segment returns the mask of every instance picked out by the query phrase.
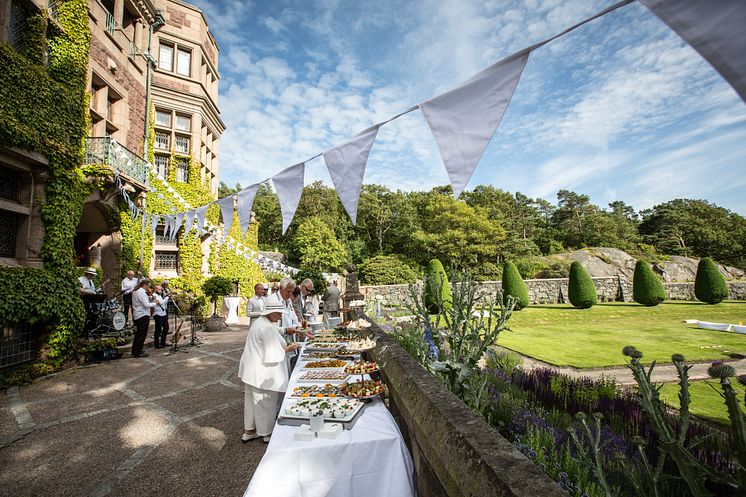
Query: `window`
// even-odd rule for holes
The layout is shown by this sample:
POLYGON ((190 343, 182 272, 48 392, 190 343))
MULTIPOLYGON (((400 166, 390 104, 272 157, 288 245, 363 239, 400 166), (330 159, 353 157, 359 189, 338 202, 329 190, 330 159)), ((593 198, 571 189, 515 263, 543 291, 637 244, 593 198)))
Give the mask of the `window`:
POLYGON ((26 20, 28 15, 25 9, 16 2, 13 2, 10 10, 10 18, 8 26, 8 33, 9 35, 8 42, 13 49, 20 52, 25 46, 25 42, 26 20))
POLYGON ((167 237, 164 236, 164 231, 165 227, 162 225, 157 228, 155 236, 155 243, 162 245, 171 245, 176 246, 178 237, 174 237, 173 240, 170 235, 167 237))
POLYGON ((173 71, 173 55, 174 49, 173 45, 161 43, 159 50, 159 68, 169 72, 173 71))
POLYGON ((177 73, 181 75, 189 77, 191 72, 191 51, 179 48, 177 52, 177 73))
POLYGON ((155 155, 154 160, 155 158, 155 164, 158 176, 163 179, 168 179, 169 167, 168 169, 169 156, 161 155, 155 155))
POLYGON ((4 325, 0 331, 0 368, 22 363, 30 360, 34 358, 36 347, 36 339, 29 324, 19 324, 17 325, 4 325))
MULTIPOLYGON (((169 111, 156 110, 156 115, 155 124, 159 126, 167 127, 171 127, 171 112, 169 111)), ((177 118, 177 125, 178 123, 178 116, 177 118)))
POLYGON ((177 164, 176 177, 176 181, 185 183, 188 182, 189 169, 189 165, 187 161, 182 160, 177 164))
POLYGON ((170 133, 160 132, 156 131, 155 136, 155 147, 158 148, 168 150, 170 141, 170 133))
POLYGON ((180 115, 176 114, 176 129, 184 131, 190 131, 191 125, 191 118, 188 116, 180 115))
POLYGON ((0 198, 16 201, 19 199, 20 181, 20 176, 17 172, 7 168, 0 167, 0 198))
POLYGON ((159 251, 155 251, 155 269, 160 270, 178 270, 178 266, 177 262, 178 252, 159 251))
POLYGON ((16 247, 16 237, 17 231, 18 215, 12 212, 4 211, 0 211, 0 257, 15 257, 16 247))
POLYGON ((175 139, 175 151, 181 153, 189 153, 189 141, 190 141, 188 137, 182 136, 177 135, 175 139))

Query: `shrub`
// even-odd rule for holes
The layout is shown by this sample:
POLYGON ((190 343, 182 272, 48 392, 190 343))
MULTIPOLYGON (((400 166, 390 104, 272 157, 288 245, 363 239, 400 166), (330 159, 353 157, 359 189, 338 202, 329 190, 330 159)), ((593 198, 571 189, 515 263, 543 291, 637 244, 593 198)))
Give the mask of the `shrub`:
POLYGON ((508 296, 512 296, 516 300, 514 309, 519 310, 529 305, 529 299, 527 287, 514 263, 510 261, 506 261, 503 267, 502 280, 503 299, 507 299, 508 296))
POLYGON ((584 309, 589 308, 597 303, 597 295, 595 286, 589 275, 580 262, 576 261, 570 265, 568 296, 571 303, 574 307, 584 309))
POLYGON ((357 266, 361 282, 368 285, 382 285, 405 284, 415 282, 420 276, 417 271, 408 264, 401 256, 395 255, 379 255, 368 259, 357 266))
POLYGON ((215 310, 213 316, 217 316, 217 299, 225 295, 230 295, 233 291, 233 283, 227 278, 220 276, 214 276, 207 279, 202 285, 202 289, 205 294, 215 305, 215 310))
POLYGON ((523 357, 515 352, 504 350, 490 350, 485 353, 485 367, 488 369, 499 369, 510 375, 515 369, 523 366, 523 357))
POLYGON ((633 279, 633 297, 635 302, 647 306, 655 306, 662 302, 666 299, 666 294, 664 288, 660 279, 652 270, 649 264, 642 260, 638 260, 635 267, 633 279))
POLYGON ((712 259, 706 257, 700 260, 697 270, 695 282, 695 295, 698 300, 710 304, 717 304, 728 297, 729 291, 727 283, 724 277, 719 271, 712 259))
POLYGON ((434 313, 438 313, 438 304, 439 300, 436 296, 436 292, 440 292, 441 297, 444 307, 448 307, 452 301, 452 297, 450 285, 448 277, 442 264, 438 259, 432 259, 428 264, 425 274, 425 291, 424 300, 429 312, 434 313))

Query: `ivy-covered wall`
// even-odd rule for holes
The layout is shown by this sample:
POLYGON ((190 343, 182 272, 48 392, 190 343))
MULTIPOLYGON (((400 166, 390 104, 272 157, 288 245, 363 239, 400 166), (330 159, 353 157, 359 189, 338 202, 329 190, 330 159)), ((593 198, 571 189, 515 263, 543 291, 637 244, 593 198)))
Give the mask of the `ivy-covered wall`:
POLYGON ((6 44, 0 45, 0 144, 38 152, 49 160, 49 172, 40 214, 46 231, 41 252, 44 268, 0 267, 0 323, 33 323, 45 331, 50 331, 46 339, 44 357, 58 365, 72 352, 75 338, 82 328, 84 316, 83 307, 79 295, 74 256, 74 237, 82 212, 84 201, 91 187, 87 182, 81 167, 84 149, 83 141, 87 127, 86 70, 90 40, 86 0, 63 0, 58 2, 58 20, 63 30, 49 22, 46 10, 30 16, 26 27, 24 50, 19 54, 6 44), (44 65, 45 45, 49 48, 48 69, 44 65))

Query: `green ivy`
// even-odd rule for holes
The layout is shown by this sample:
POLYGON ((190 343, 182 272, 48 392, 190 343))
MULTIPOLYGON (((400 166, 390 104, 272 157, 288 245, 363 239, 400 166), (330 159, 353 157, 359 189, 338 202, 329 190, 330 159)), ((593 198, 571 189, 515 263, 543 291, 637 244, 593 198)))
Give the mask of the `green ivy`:
MULTIPOLYGON (((11 325, 26 322, 48 332, 42 357, 53 363, 49 367, 54 369, 72 353, 75 339, 82 329, 84 318, 83 306, 79 294, 74 255, 74 237, 85 199, 94 186, 87 182, 81 167, 84 151, 83 142, 87 128, 86 75, 90 37, 86 0, 64 0, 57 3, 58 20, 62 30, 52 27, 46 11, 31 15, 25 35, 25 49, 19 54, 6 44, 0 44, 0 126, 0 144, 40 153, 48 159, 49 169, 41 211, 45 232, 41 253, 44 268, 0 267, 0 322, 11 325), (49 49, 49 71, 43 66, 45 42, 49 49), (51 35, 44 40, 48 27, 51 35)), ((31 366, 28 371, 48 370, 46 366, 31 366)))

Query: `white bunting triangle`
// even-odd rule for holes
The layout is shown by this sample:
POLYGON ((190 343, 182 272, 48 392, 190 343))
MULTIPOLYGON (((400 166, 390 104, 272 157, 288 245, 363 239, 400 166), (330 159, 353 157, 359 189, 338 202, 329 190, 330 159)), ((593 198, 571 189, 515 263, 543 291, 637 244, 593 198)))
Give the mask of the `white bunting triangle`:
POLYGON ((220 207, 221 212, 223 220, 224 230, 225 235, 227 236, 231 229, 234 215, 234 199, 233 195, 229 195, 229 196, 219 200, 217 202, 220 207))
POLYGON ((498 62, 480 72, 458 87, 424 102, 419 105, 436 140, 453 188, 454 197, 458 197, 465 188, 474 171, 478 162, 501 120, 516 87, 529 56, 530 50, 526 49, 498 62))
POLYGON ((356 219, 360 193, 368 158, 379 129, 380 125, 376 125, 360 133, 349 141, 328 151, 323 154, 325 162, 339 198, 351 218, 353 225, 356 224, 356 219))
POLYGON ((715 3, 711 0, 641 0, 643 4, 695 49, 704 58, 727 80, 745 102, 746 100, 746 37, 746 2, 742 0, 719 0, 715 3))
POLYGON ((283 224, 282 233, 284 235, 293 219, 296 210, 298 206, 303 189, 304 179, 305 163, 300 163, 283 170, 272 178, 273 183, 277 192, 281 208, 283 224))
POLYGON ((211 204, 206 205, 201 207, 196 210, 195 220, 197 232, 200 237, 204 234, 204 230, 205 218, 207 210, 211 204))
POLYGON ((187 235, 191 231, 196 213, 196 210, 191 210, 186 212, 185 217, 183 238, 186 239, 187 235))
POLYGON ((181 226, 185 216, 185 212, 180 212, 175 215, 175 219, 170 238, 175 239, 181 226))
MULTIPOLYGON (((237 194, 237 212, 240 223, 242 238, 245 237, 251 218, 251 213, 254 199, 259 187, 259 184, 255 184, 241 190, 237 194)), ((226 230, 226 236, 228 236, 228 232, 226 230)))
POLYGON ((158 224, 159 224, 160 216, 156 214, 153 214, 151 220, 151 233, 154 237, 158 224))

